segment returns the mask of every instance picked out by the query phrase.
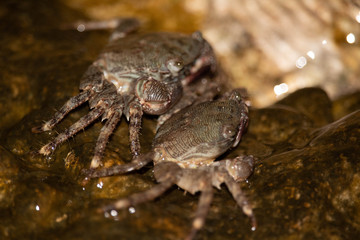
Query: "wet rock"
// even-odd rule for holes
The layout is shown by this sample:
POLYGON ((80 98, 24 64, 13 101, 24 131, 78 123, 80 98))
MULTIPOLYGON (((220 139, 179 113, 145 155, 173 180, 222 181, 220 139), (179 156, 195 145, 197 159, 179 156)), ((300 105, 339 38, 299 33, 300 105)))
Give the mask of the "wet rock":
POLYGON ((73 197, 66 193, 52 187, 42 181, 38 181, 34 179, 29 179, 21 182, 21 187, 18 188, 16 198, 9 217, 12 219, 11 226, 16 226, 16 228, 9 232, 10 237, 14 239, 34 237, 41 236, 42 233, 51 229, 61 229, 68 223, 73 205, 73 197))
POLYGON ((257 168, 251 182, 253 187, 250 194, 257 207, 257 215, 262 226, 255 234, 254 238, 268 238, 270 232, 275 232, 284 239, 290 239, 295 235, 300 238, 343 238, 345 233, 346 238, 355 238, 359 233, 358 208, 359 186, 356 182, 360 168, 360 164, 358 160, 360 139, 360 134, 359 130, 360 124, 358 120, 360 112, 357 111, 337 121, 316 130, 311 143, 304 148, 287 151, 263 159, 257 168), (274 222, 268 221, 270 218, 274 222))
POLYGON ((4 148, 0 145, 0 209, 4 209, 13 207, 13 204, 18 183, 18 175, 20 171, 18 162, 16 158, 9 152, 4 148))
POLYGON ((360 91, 355 91, 354 93, 347 95, 341 97, 335 100, 333 104, 333 114, 335 119, 339 119, 350 113, 360 109, 360 91))
MULTIPOLYGON (((247 239, 276 238, 290 239, 294 236, 311 237, 341 237, 343 226, 347 226, 347 236, 355 236, 359 229, 357 218, 358 178, 357 173, 360 167, 357 160, 359 141, 359 112, 355 112, 335 122, 319 127, 306 115, 293 107, 278 104, 268 108, 251 110, 250 118, 251 122, 248 131, 237 148, 230 153, 229 157, 239 154, 253 154, 257 160, 256 172, 242 186, 253 204, 259 226, 255 232, 251 232, 249 220, 243 215, 227 191, 217 192, 204 228, 199 233, 198 238, 216 239, 224 236, 247 239), (324 231, 318 232, 316 226, 320 226, 324 231)), ((30 114, 9 133, 7 143, 8 149, 19 149, 11 152, 21 158, 27 166, 44 169, 36 174, 36 178, 28 178, 29 183, 18 191, 25 192, 16 197, 27 200, 15 201, 18 208, 13 216, 16 221, 21 221, 20 210, 28 217, 34 217, 37 212, 35 203, 48 199, 48 205, 43 206, 45 222, 36 218, 35 223, 50 236, 54 236, 59 229, 65 230, 68 239, 74 239, 79 233, 94 239, 99 236, 116 237, 122 236, 131 239, 148 239, 149 233, 160 238, 175 239, 185 236, 190 227, 188 224, 196 208, 198 196, 183 195, 181 191, 174 189, 156 201, 137 206, 133 209, 117 211, 114 217, 96 211, 101 206, 109 201, 148 189, 154 184, 151 166, 139 172, 122 176, 94 180, 82 187, 78 174, 80 169, 88 166, 101 123, 97 123, 54 152, 54 163, 41 165, 41 159, 35 160, 28 152, 42 145, 33 140, 34 134, 23 130, 31 128, 33 119, 37 117, 35 112, 30 114), (62 189, 63 181, 70 181, 73 185, 66 184, 68 190, 62 189), (76 207, 67 208, 66 201, 71 201, 76 207), (39 183, 38 179, 59 179, 39 183), (71 197, 68 192, 82 197, 76 198, 71 197), (71 221, 56 220, 71 217, 71 221), (101 230, 91 226, 101 226, 101 230)), ((127 138, 127 124, 124 120, 111 139, 105 156, 106 164, 123 164, 130 159, 127 138)), ((155 124, 154 120, 145 120, 143 132, 143 144, 146 148, 150 146, 155 124)), ((86 106, 60 124, 59 129, 63 129, 88 110, 86 106)), ((26 234, 41 234, 33 224, 29 223, 26 234)), ((35 135, 44 143, 53 136, 45 136, 35 135)), ((8 234, 12 232, 12 225, 8 222, 6 230, 8 234)), ((15 211, 9 206, 8 211, 15 211)), ((300 104, 298 108, 305 107, 300 104)))
POLYGON ((255 110, 250 110, 250 122, 248 132, 255 135, 258 140, 263 143, 270 145, 284 143, 292 136, 301 130, 307 129, 312 126, 311 121, 304 115, 289 107, 279 106, 276 106, 267 108, 255 110))
POLYGON ((310 146, 314 147, 315 146, 322 146, 320 147, 328 146, 335 147, 340 149, 344 147, 354 147, 358 144, 360 140, 359 136, 360 132, 360 121, 359 123, 360 109, 334 122, 316 130, 312 133, 315 138, 310 142, 310 146))
POLYGON ((296 91, 280 101, 275 104, 278 105, 284 105, 289 106, 295 109, 309 118, 312 122, 314 127, 319 127, 329 123, 333 121, 332 110, 332 105, 331 101, 326 93, 323 89, 317 88, 304 88, 296 91))

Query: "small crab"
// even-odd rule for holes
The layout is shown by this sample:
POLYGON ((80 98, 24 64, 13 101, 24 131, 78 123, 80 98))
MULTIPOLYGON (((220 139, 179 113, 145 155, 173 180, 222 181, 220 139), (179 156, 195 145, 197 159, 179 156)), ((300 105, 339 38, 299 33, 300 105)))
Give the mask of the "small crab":
MULTIPOLYGON (((131 152, 134 157, 138 156, 140 152, 139 133, 141 126, 141 121, 143 113, 158 115, 165 113, 179 100, 182 94, 182 88, 206 70, 215 71, 216 63, 212 48, 199 32, 188 35, 177 33, 147 33, 129 34, 138 29, 139 23, 134 19, 122 19, 109 23, 117 26, 111 37, 108 44, 98 58, 86 71, 80 82, 80 94, 69 99, 55 115, 41 126, 33 128, 33 132, 49 131, 65 117, 69 112, 85 102, 89 103, 91 111, 63 132, 58 135, 50 142, 41 148, 39 152, 44 155, 48 155, 54 151, 57 146, 99 118, 106 121, 98 137, 91 165, 91 169, 102 165, 101 160, 109 137, 124 114, 129 122, 130 146, 131 152)), ((96 22, 88 25, 96 29, 96 22)), ((103 28, 104 22, 99 22, 99 28, 103 28)))
POLYGON ((158 129, 153 144, 152 151, 138 157, 130 163, 102 169, 86 169, 82 171, 87 182, 90 178, 104 177, 121 174, 142 168, 152 160, 154 164, 154 174, 158 184, 154 187, 144 192, 135 194, 106 206, 102 210, 107 211, 129 207, 139 203, 155 199, 175 184, 186 191, 194 194, 199 191, 201 192, 198 208, 192 224, 192 228, 187 238, 191 240, 203 225, 212 200, 212 186, 219 188, 222 183, 226 185, 239 206, 242 207, 243 212, 252 219, 252 229, 255 230, 256 222, 251 206, 237 183, 249 177, 253 170, 254 160, 252 156, 239 156, 233 159, 226 159, 218 161, 213 161, 230 148, 237 146, 248 124, 248 109, 242 94, 242 90, 237 89, 225 95, 221 99, 205 102, 185 108, 172 116, 158 129))

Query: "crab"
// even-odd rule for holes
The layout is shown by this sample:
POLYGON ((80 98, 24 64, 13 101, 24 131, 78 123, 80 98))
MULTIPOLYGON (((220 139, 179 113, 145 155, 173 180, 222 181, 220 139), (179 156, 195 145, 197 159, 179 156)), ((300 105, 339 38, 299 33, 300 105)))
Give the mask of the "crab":
POLYGON ((253 231, 256 227, 256 220, 252 209, 245 195, 237 183, 246 179, 251 175, 254 165, 254 156, 239 156, 233 159, 214 160, 229 149, 237 146, 248 124, 248 109, 243 96, 243 90, 237 89, 225 94, 222 98, 193 105, 183 109, 175 114, 161 125, 156 134, 153 143, 152 150, 148 153, 139 156, 132 162, 121 165, 115 165, 108 168, 88 169, 83 169, 82 173, 86 176, 84 181, 88 182, 92 178, 105 177, 127 173, 139 169, 153 161, 154 167, 154 175, 158 183, 152 188, 141 193, 137 193, 117 201, 102 208, 103 212, 130 207, 140 203, 152 200, 158 197, 175 184, 187 192, 194 194, 199 191, 201 192, 198 207, 187 239, 192 239, 198 230, 202 228, 213 197, 212 186, 220 189, 221 183, 225 184, 238 204, 246 215, 250 217, 253 231))
MULTIPOLYGON (((120 19, 109 24, 117 26, 111 36, 108 44, 98 58, 86 71, 80 82, 80 93, 68 100, 52 118, 39 127, 34 127, 31 131, 36 132, 49 131, 56 125, 71 111, 84 103, 88 101, 91 111, 62 133, 58 134, 52 141, 42 147, 39 152, 44 155, 52 154, 56 147, 99 118, 103 121, 106 121, 98 137, 91 164, 91 169, 102 165, 102 159, 106 145, 110 136, 124 114, 129 122, 129 133, 131 154, 135 157, 140 154, 139 134, 143 113, 155 115, 163 114, 173 107, 182 96, 182 88, 206 71, 215 72, 216 62, 214 54, 210 45, 202 36, 200 32, 195 32, 190 35, 163 32, 153 33, 133 33, 139 28, 139 22, 135 19, 120 19)), ((104 22, 88 24, 90 28, 103 27, 104 22)))

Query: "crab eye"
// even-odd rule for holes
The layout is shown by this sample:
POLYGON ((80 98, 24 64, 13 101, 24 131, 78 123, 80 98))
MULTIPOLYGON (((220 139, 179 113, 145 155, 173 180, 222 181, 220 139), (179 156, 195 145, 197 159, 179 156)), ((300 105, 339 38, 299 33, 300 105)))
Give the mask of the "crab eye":
POLYGON ((183 67, 184 66, 183 63, 180 59, 171 59, 167 61, 167 66, 168 70, 172 73, 178 73, 183 67))
POLYGON ((235 100, 239 102, 243 99, 242 98, 240 91, 236 90, 234 90, 231 92, 230 99, 235 100))

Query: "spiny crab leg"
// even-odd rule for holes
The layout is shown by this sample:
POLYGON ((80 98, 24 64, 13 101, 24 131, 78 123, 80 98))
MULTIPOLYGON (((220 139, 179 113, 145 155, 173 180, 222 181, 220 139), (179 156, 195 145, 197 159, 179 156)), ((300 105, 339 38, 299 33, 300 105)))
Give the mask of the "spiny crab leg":
POLYGON ((206 183, 206 185, 201 191, 200 200, 199 198, 198 206, 197 210, 195 214, 195 218, 193 219, 192 226, 191 230, 189 234, 185 239, 190 240, 194 238, 196 234, 203 226, 205 222, 205 219, 208 213, 213 197, 213 192, 210 178, 206 183))
POLYGON ((225 178, 224 181, 227 187, 231 193, 233 197, 237 203, 242 209, 245 214, 251 219, 252 227, 251 229, 255 232, 257 225, 254 213, 253 212, 252 208, 249 203, 245 195, 242 191, 237 182, 228 174, 226 174, 224 178, 225 178))
POLYGON ((84 91, 79 94, 78 95, 71 98, 64 104, 58 112, 56 112, 53 118, 46 122, 41 126, 32 128, 32 132, 37 133, 50 130, 58 123, 72 110, 76 108, 87 101, 90 97, 90 91, 84 91))
POLYGON ((129 126, 129 133, 130 147, 133 158, 134 158, 140 155, 140 142, 139 138, 140 132, 143 113, 142 107, 139 103, 134 101, 130 103, 129 126))
POLYGON ((116 201, 112 204, 102 207, 102 210, 106 212, 106 211, 110 211, 114 209, 121 209, 125 208, 149 201, 151 201, 162 195, 162 194, 172 186, 174 185, 174 182, 169 179, 169 181, 162 182, 147 190, 143 192, 133 194, 130 196, 126 198, 120 199, 116 201))
POLYGON ((121 119, 123 106, 121 103, 120 105, 116 105, 118 106, 114 111, 113 113, 106 122, 104 126, 102 128, 98 137, 92 160, 90 166, 90 168, 96 168, 101 165, 101 159, 104 153, 106 145, 110 136, 121 119))
POLYGON ((152 161, 153 157, 153 153, 149 153, 140 156, 136 158, 131 162, 127 164, 119 165, 115 165, 108 168, 96 169, 92 168, 88 169, 84 169, 82 170, 82 174, 88 178, 94 178, 112 176, 129 172, 140 169, 147 164, 152 161))
POLYGON ((44 146, 40 149, 39 153, 44 155, 48 155, 53 151, 54 151, 58 144, 60 144, 77 133, 78 132, 83 129, 94 121, 102 115, 105 111, 106 110, 102 107, 93 110, 88 114, 84 116, 79 120, 63 132, 58 135, 54 140, 44 146))

